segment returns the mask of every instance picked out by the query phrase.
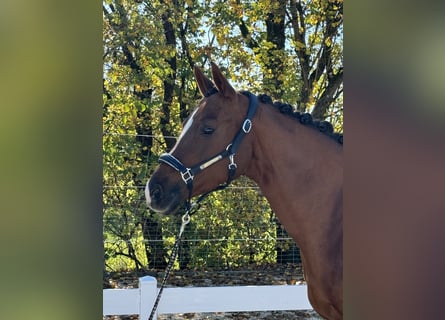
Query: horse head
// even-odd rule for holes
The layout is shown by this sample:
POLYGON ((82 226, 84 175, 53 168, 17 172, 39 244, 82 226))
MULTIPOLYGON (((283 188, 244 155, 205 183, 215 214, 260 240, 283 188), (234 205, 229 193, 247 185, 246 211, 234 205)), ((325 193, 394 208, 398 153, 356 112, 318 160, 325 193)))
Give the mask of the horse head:
POLYGON ((251 143, 252 135, 248 135, 252 127, 252 120, 257 104, 255 96, 242 94, 235 91, 216 65, 212 62, 212 74, 214 82, 207 78, 199 68, 195 67, 194 72, 196 83, 203 97, 189 117, 184 123, 182 131, 175 145, 169 153, 161 155, 160 163, 147 183, 145 191, 148 206, 154 211, 166 214, 175 212, 181 203, 196 195, 208 192, 225 182, 228 184, 231 180, 244 173, 248 165, 252 150, 251 143))

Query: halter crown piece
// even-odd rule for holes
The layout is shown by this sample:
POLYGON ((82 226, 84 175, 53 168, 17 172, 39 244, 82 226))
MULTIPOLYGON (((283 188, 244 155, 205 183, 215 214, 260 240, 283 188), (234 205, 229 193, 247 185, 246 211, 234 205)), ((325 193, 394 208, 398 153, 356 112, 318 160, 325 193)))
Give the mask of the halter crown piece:
MULTIPOLYGON (((178 159, 169 153, 165 153, 160 156, 158 162, 163 163, 168 165, 180 173, 182 179, 187 186, 189 192, 188 199, 186 203, 187 210, 190 210, 191 206, 191 198, 193 187, 193 180, 196 175, 197 174, 210 166, 226 158, 229 158, 228 173, 228 177, 226 183, 217 187, 214 189, 204 194, 199 198, 198 203, 208 194, 214 191, 223 189, 227 187, 233 179, 237 168, 234 157, 245 135, 251 131, 252 127, 252 120, 256 112, 258 105, 258 97, 247 91, 243 92, 249 99, 249 105, 246 117, 241 127, 230 144, 224 150, 207 160, 203 161, 192 167, 187 167, 178 159)), ((212 89, 216 93, 216 89, 212 89)))

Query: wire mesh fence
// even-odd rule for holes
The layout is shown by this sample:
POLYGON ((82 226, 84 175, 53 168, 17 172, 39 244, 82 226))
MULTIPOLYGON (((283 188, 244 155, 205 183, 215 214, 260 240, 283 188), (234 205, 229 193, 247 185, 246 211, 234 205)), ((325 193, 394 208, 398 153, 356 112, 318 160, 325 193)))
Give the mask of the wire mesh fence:
MULTIPOLYGON (((233 187, 210 196, 186 227, 175 268, 179 270, 196 269, 216 269, 225 270, 246 265, 258 265, 292 263, 300 263, 299 250, 278 221, 267 202, 255 186, 243 186, 239 183, 233 187)), ((173 245, 180 223, 180 216, 169 216, 163 217, 148 211, 143 200, 142 190, 137 190, 140 196, 132 206, 115 204, 104 207, 104 232, 105 266, 107 271, 163 269, 166 265, 166 259, 173 245)))
MULTIPOLYGON (((302 280, 301 260, 298 248, 283 228, 256 184, 247 178, 240 178, 232 183, 230 187, 209 196, 187 226, 183 235, 183 239, 171 278, 172 284, 185 285, 277 284, 302 280)), ((150 274, 161 278, 180 226, 180 215, 162 216, 149 211, 145 203, 144 189, 146 181, 158 163, 153 155, 141 153, 142 148, 140 139, 150 139, 163 150, 162 139, 174 139, 174 137, 115 133, 104 133, 103 232, 104 258, 104 287, 133 287, 138 276, 150 274)))

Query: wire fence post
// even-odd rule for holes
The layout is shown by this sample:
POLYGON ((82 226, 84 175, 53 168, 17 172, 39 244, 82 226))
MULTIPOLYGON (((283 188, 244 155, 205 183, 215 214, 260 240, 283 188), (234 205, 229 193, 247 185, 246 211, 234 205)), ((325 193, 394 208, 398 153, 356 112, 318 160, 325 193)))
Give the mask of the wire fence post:
MULTIPOLYGON (((147 320, 153 307, 157 294, 157 282, 156 278, 149 276, 145 276, 139 279, 140 301, 140 305, 139 320, 147 320)), ((156 320, 157 318, 156 313, 153 319, 156 320)))

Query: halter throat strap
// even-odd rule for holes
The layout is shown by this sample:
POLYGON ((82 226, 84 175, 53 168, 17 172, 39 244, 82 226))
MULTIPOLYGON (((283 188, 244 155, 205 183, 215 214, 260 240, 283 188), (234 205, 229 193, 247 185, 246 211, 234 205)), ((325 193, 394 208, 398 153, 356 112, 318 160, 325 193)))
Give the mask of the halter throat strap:
POLYGON ((243 139, 252 129, 252 120, 258 107, 258 97, 247 91, 243 92, 249 99, 249 105, 247 113, 243 123, 241 127, 230 144, 222 151, 216 155, 191 167, 187 167, 178 159, 169 153, 165 153, 160 156, 158 162, 163 163, 168 165, 180 173, 181 176, 189 191, 188 206, 190 206, 190 201, 193 188, 193 180, 195 175, 212 165, 226 158, 229 158, 228 173, 228 177, 226 183, 205 194, 205 195, 216 190, 223 189, 228 186, 233 179, 237 168, 234 158, 235 155, 240 146, 243 139))

